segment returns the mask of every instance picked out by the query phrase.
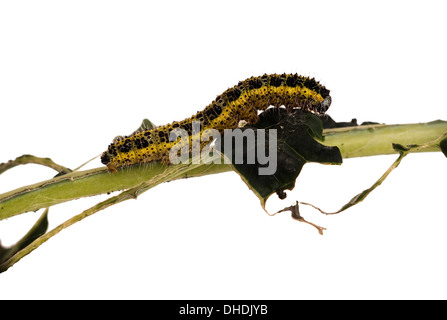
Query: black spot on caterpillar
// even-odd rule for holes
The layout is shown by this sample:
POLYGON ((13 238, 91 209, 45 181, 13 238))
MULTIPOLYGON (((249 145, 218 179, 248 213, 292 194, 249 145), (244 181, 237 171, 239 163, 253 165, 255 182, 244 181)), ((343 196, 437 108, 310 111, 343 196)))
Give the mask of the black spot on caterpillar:
POLYGON ((169 164, 169 151, 176 141, 169 141, 170 131, 176 128, 184 129, 191 135, 193 121, 200 121, 202 131, 212 128, 222 133, 224 129, 233 129, 237 127, 240 120, 244 120, 249 124, 257 123, 258 117, 258 110, 265 110, 271 105, 275 107, 285 106, 288 111, 298 108, 324 115, 331 103, 330 91, 313 79, 295 74, 274 74, 270 75, 264 74, 263 76, 250 78, 240 82, 220 95, 202 111, 187 119, 148 130, 136 132, 129 136, 117 138, 101 156, 101 162, 108 167, 109 172, 116 172, 118 168, 129 166, 134 164, 158 161, 169 164))

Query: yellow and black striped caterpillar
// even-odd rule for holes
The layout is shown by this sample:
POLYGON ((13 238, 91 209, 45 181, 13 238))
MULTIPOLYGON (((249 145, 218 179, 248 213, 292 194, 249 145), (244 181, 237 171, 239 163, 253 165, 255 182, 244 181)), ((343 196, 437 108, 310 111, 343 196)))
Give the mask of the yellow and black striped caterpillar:
POLYGON ((190 136, 192 134, 192 121, 200 121, 200 132, 212 128, 222 133, 224 129, 232 129, 237 128, 240 120, 245 120, 249 125, 257 122, 259 110, 264 110, 270 106, 278 107, 284 106, 290 111, 294 108, 312 111, 319 114, 325 114, 331 103, 331 98, 328 90, 314 79, 294 74, 271 74, 257 77, 253 77, 240 82, 220 95, 202 111, 198 112, 193 116, 183 121, 175 122, 149 130, 134 133, 130 136, 122 137, 113 142, 101 156, 101 162, 108 167, 109 172, 116 172, 118 168, 140 163, 159 161, 169 164, 169 151, 177 141, 169 141, 171 130, 178 128, 186 130, 190 136))

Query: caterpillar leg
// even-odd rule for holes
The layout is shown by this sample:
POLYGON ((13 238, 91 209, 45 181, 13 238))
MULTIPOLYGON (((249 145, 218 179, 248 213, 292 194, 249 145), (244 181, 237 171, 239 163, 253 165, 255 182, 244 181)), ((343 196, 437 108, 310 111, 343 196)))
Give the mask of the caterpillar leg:
POLYGON ((117 168, 114 164, 110 163, 106 165, 108 166, 107 167, 109 172, 115 174, 113 173, 117 173, 117 168))
POLYGON ((169 153, 164 155, 163 155, 160 161, 162 164, 163 165, 167 165, 165 166, 171 165, 171 163, 169 157, 169 153))

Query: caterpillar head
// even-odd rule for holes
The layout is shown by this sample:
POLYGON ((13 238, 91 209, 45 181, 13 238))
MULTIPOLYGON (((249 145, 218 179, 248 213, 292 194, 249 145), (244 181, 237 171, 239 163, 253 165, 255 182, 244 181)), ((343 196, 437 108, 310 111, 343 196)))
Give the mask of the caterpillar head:
POLYGON ((332 100, 330 95, 327 95, 322 102, 321 102, 317 108, 317 112, 321 114, 324 114, 329 108, 331 104, 332 100))

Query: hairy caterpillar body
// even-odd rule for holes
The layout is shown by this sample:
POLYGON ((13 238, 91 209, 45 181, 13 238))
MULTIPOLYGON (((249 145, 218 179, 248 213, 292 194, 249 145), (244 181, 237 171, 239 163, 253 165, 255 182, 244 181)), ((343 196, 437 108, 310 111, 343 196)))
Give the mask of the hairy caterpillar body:
POLYGON ((330 91, 313 79, 295 74, 271 74, 257 77, 253 77, 240 82, 220 95, 202 111, 197 112, 194 116, 179 122, 175 122, 149 130, 134 133, 130 136, 122 137, 113 142, 101 156, 101 162, 108 167, 109 172, 116 172, 118 168, 129 166, 134 164, 158 161, 169 164, 169 150, 178 142, 169 140, 171 130, 178 128, 186 130, 191 137, 192 131, 192 121, 200 121, 201 132, 211 128, 215 129, 222 133, 224 129, 236 129, 240 120, 244 120, 249 124, 257 123, 258 117, 258 111, 266 109, 270 106, 278 107, 285 106, 290 112, 294 107, 324 115, 331 103, 330 91))

